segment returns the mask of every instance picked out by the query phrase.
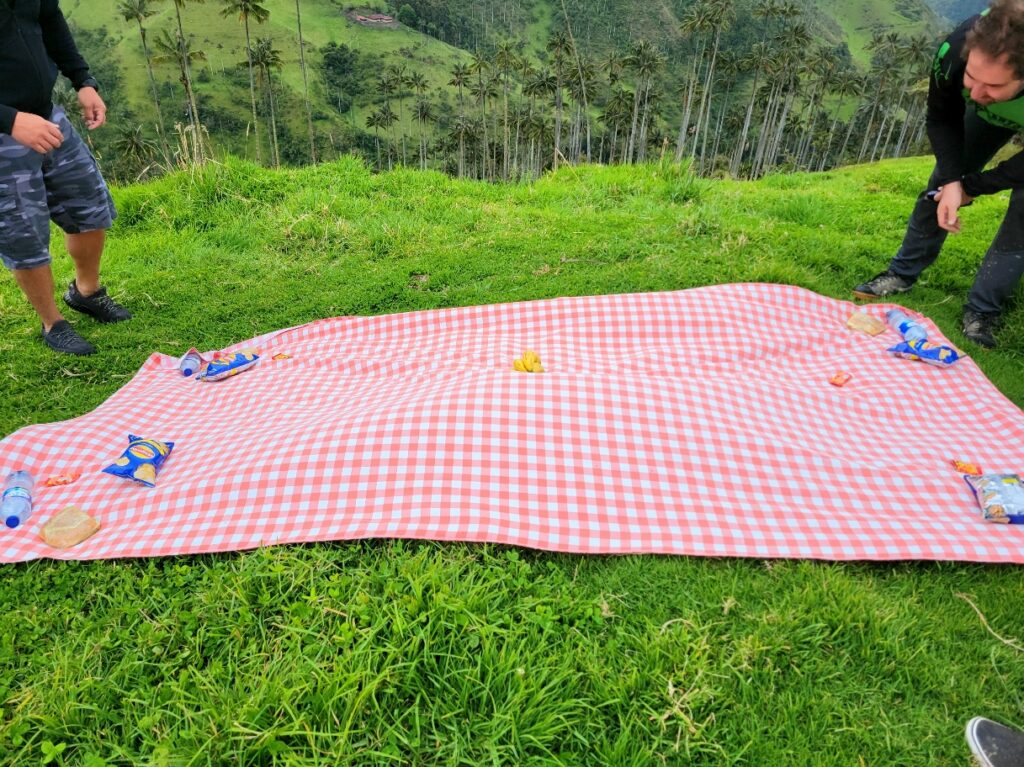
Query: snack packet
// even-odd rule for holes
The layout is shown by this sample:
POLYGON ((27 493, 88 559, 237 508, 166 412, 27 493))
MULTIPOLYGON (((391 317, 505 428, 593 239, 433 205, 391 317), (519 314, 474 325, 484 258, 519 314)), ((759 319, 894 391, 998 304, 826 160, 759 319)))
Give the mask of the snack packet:
POLYGON ((207 364, 198 377, 198 380, 209 381, 218 381, 238 374, 254 366, 259 362, 260 358, 255 349, 243 349, 235 352, 226 354, 218 353, 214 355, 214 359, 207 364))
POLYGON ((1018 474, 1005 474, 964 475, 964 479, 973 492, 982 512, 983 518, 990 522, 1024 524, 1024 484, 1018 474))
POLYGON ((149 487, 155 487, 156 474, 174 447, 174 443, 142 438, 129 434, 129 445, 119 458, 112 464, 101 470, 105 473, 133 480, 149 487))
POLYGON ((886 350, 898 357, 909 359, 918 360, 934 366, 947 367, 956 362, 960 357, 959 351, 949 346, 933 344, 925 340, 918 341, 903 341, 886 350))

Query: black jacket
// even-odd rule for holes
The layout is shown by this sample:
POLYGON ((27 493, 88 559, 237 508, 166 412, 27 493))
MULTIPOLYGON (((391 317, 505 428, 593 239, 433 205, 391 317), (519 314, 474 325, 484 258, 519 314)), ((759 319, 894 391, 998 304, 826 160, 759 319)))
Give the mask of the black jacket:
POLYGON ((979 14, 966 20, 954 30, 938 50, 933 63, 927 106, 927 131, 937 163, 940 185, 950 181, 960 179, 967 194, 975 196, 1024 187, 1024 153, 1017 153, 988 171, 965 173, 963 154, 965 140, 964 117, 967 109, 975 111, 978 117, 994 126, 991 132, 993 140, 1003 144, 1024 128, 1024 93, 1009 101, 984 107, 973 102, 964 86, 965 61, 962 52, 967 34, 980 18, 979 14))
POLYGON ((10 134, 16 113, 23 110, 49 119, 53 108, 52 92, 59 69, 78 90, 86 80, 91 79, 88 66, 78 51, 57 0, 0 0, 0 133, 10 134))

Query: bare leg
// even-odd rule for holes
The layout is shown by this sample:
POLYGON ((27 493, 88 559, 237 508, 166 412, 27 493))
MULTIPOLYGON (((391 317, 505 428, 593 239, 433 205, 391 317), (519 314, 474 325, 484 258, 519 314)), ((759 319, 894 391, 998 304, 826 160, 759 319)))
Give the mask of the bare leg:
POLYGON ((64 318, 55 304, 54 295, 54 285, 50 264, 28 269, 16 269, 12 271, 16 281, 40 318, 46 331, 50 330, 52 325, 64 318))
POLYGON ((99 268, 105 240, 105 230, 99 229, 92 231, 65 235, 65 241, 68 252, 75 264, 76 275, 75 280, 79 293, 84 296, 90 296, 99 289, 99 268))

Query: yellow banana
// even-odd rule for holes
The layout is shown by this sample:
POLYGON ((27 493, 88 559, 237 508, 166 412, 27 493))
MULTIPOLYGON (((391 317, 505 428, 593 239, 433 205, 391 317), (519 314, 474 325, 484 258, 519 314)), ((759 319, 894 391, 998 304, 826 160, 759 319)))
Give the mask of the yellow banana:
POLYGON ((526 372, 541 373, 545 371, 542 365, 538 354, 532 350, 528 350, 518 359, 514 360, 513 365, 514 370, 521 372, 526 372))

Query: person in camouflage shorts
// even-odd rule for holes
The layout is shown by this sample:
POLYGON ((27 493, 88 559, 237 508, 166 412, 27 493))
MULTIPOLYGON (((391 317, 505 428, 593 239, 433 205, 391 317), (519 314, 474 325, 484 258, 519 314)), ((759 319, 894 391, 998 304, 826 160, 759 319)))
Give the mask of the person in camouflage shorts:
POLYGON ((95 129, 105 123, 106 108, 87 66, 78 51, 56 0, 0 0, 0 260, 10 272, 42 321, 42 340, 55 351, 79 355, 94 353, 94 347, 74 330, 56 307, 49 246, 51 220, 64 230, 67 249, 75 265, 75 276, 62 298, 69 307, 105 323, 130 319, 130 312, 107 295, 98 278, 106 231, 116 216, 115 206, 94 158, 62 109, 51 104, 51 94, 58 70, 68 77, 77 91, 87 129, 95 129))

